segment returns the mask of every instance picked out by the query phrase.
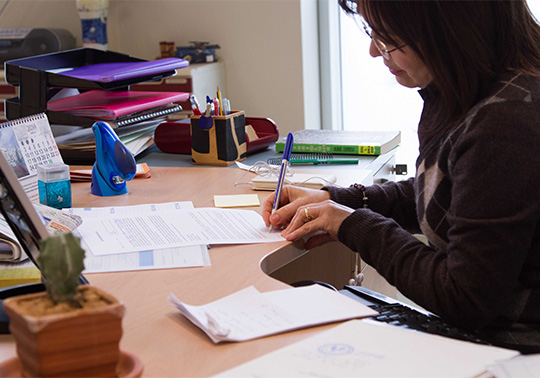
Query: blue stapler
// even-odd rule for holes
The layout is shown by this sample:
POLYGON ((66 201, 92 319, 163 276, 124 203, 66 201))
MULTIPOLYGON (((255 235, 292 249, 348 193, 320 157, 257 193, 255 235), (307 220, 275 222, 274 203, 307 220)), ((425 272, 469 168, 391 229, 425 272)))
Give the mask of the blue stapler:
POLYGON ((100 196, 113 196, 128 193, 126 181, 132 180, 136 172, 136 163, 133 155, 119 139, 108 123, 100 121, 93 123, 92 129, 95 137, 96 149, 96 161, 93 166, 92 173, 91 193, 100 196))

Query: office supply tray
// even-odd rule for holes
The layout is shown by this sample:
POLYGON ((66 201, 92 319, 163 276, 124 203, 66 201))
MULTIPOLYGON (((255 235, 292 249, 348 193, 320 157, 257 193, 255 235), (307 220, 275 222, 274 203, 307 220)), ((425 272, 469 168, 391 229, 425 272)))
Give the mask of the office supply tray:
POLYGON ((7 119, 15 119, 39 113, 46 113, 50 123, 55 124, 83 126, 90 127, 95 120, 47 110, 47 103, 61 88, 76 88, 86 90, 92 89, 113 90, 129 90, 129 85, 152 80, 160 80, 175 74, 176 70, 169 70, 155 74, 140 76, 134 78, 108 82, 97 82, 63 75, 57 72, 63 69, 71 69, 99 63, 142 62, 146 61, 116 52, 85 48, 71 50, 18 59, 5 62, 5 81, 11 85, 19 87, 19 96, 5 100, 5 110, 7 119))

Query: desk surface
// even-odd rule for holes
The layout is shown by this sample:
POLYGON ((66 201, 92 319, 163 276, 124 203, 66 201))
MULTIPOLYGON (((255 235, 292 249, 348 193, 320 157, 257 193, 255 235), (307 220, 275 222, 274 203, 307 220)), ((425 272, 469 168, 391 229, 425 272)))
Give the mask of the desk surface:
MULTIPOLYGON (((121 343, 121 349, 137 355, 143 362, 145 369, 143 376, 148 377, 209 376, 217 373, 324 330, 332 325, 312 328, 240 343, 215 344, 198 328, 181 315, 166 299, 170 292, 174 293, 179 299, 193 305, 205 304, 251 285, 262 291, 282 289, 289 286, 270 277, 266 274, 291 261, 305 252, 298 243, 278 242, 268 244, 220 246, 209 249, 212 267, 206 267, 113 273, 91 274, 85 275, 91 284, 103 289, 116 297, 126 305, 126 315, 123 321, 124 334, 121 343)), ((112 197, 99 197, 90 195, 90 183, 76 183, 72 185, 74 207, 90 207, 132 205, 151 202, 156 203, 174 201, 192 201, 196 207, 213 206, 213 194, 237 194, 252 193, 249 185, 234 186, 242 171, 211 167, 173 168, 151 167, 151 179, 137 179, 128 183, 129 194, 112 197)), ((1 335, 0 340, 0 354, 2 360, 15 355, 14 341, 10 335, 1 335)), ((258 192, 261 203, 271 192, 258 192)))

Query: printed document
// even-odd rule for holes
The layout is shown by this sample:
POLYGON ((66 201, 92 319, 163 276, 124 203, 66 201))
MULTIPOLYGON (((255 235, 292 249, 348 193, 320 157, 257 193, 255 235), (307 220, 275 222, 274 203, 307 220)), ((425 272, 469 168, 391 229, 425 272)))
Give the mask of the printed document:
POLYGON ((244 341, 270 335, 316 325, 351 319, 376 315, 377 312, 353 299, 318 285, 308 286, 260 293, 252 286, 246 288, 224 298, 202 306, 192 306, 182 302, 171 293, 168 299, 185 316, 192 322, 199 327, 216 343, 224 341, 244 341))
MULTIPOLYGON (((97 256, 95 256, 82 238, 81 245, 86 252, 84 261, 85 269, 83 273, 91 273, 125 271, 192 267, 207 266, 211 265, 208 249, 206 245, 197 245, 184 247, 166 248, 97 256)), ((177 211, 183 209, 193 209, 193 202, 175 202, 153 205, 122 206, 107 208, 97 208, 83 209, 86 218, 94 217, 96 218, 107 217, 109 213, 122 214, 126 214, 155 211, 177 211)), ((81 213, 80 209, 66 209, 67 212, 81 213)), ((75 233, 79 236, 81 236, 77 229, 75 233)))
POLYGON ((333 377, 409 377, 420 378, 425 377, 434 378, 439 377, 468 378, 477 376, 486 370, 486 366, 498 360, 510 358, 519 355, 516 351, 466 342, 397 327, 369 320, 352 320, 306 339, 278 350, 217 375, 217 377, 255 377, 259 378, 284 377, 328 378, 333 377))
POLYGON ((82 273, 92 273, 145 270, 158 269, 183 268, 207 266, 211 265, 208 249, 206 245, 159 249, 109 255, 95 256, 92 252, 87 249, 83 242, 83 247, 86 251, 84 263, 85 269, 82 273))
POLYGON ((95 256, 198 245, 217 244, 242 244, 271 242, 285 240, 277 233, 270 233, 262 218, 257 212, 250 210, 206 208, 189 208, 193 203, 177 202, 172 205, 158 204, 105 208, 85 208, 69 209, 68 212, 79 215, 84 220, 78 229, 80 236, 95 256))

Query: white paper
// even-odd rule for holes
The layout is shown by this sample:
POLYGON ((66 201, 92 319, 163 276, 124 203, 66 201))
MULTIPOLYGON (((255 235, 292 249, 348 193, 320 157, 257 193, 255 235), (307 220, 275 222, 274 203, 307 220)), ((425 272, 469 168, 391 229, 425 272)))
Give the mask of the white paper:
POLYGON ((87 250, 84 261, 85 269, 83 273, 95 273, 158 269, 181 268, 207 266, 211 265, 210 259, 207 246, 189 246, 185 247, 169 248, 157 250, 150 250, 137 252, 98 256, 94 256, 92 252, 87 250))
POLYGON ((252 286, 208 304, 201 306, 191 306, 180 301, 172 293, 169 297, 169 301, 174 305, 191 321, 200 328, 216 343, 224 341, 244 341, 283 332, 315 325, 375 315, 377 312, 353 299, 318 285, 310 286, 260 293, 252 286))
POLYGON ((427 377, 431 378, 442 377, 474 377, 482 373, 487 365, 497 360, 509 358, 519 354, 516 351, 470 343, 400 328, 369 320, 351 320, 334 328, 251 361, 217 375, 217 377, 300 377, 312 378, 339 377, 412 377, 416 378, 427 377))
MULTIPOLYGON (((86 251, 84 263, 85 267, 84 273, 94 273, 141 270, 211 266, 207 245, 198 245, 186 247, 169 248, 112 254, 98 256, 94 255, 80 234, 79 229, 74 233, 81 238, 81 246, 86 251)), ((192 201, 183 201, 158 204, 145 204, 141 205, 95 208, 82 208, 64 209, 66 213, 84 214, 84 218, 89 219, 94 218, 99 219, 114 214, 126 215, 158 211, 176 211, 193 208, 192 201)))
POLYGON ((492 376, 499 378, 532 378, 540 376, 540 354, 534 354, 532 355, 522 355, 509 360, 501 361, 488 367, 488 370, 492 376))
POLYGON ((151 250, 207 244, 239 244, 271 242, 285 240, 276 232, 270 233, 262 218, 257 212, 250 210, 206 208, 193 209, 183 203, 176 202, 168 204, 155 204, 110 208, 70 209, 69 212, 82 216, 83 222, 78 229, 83 240, 95 256, 151 250))

